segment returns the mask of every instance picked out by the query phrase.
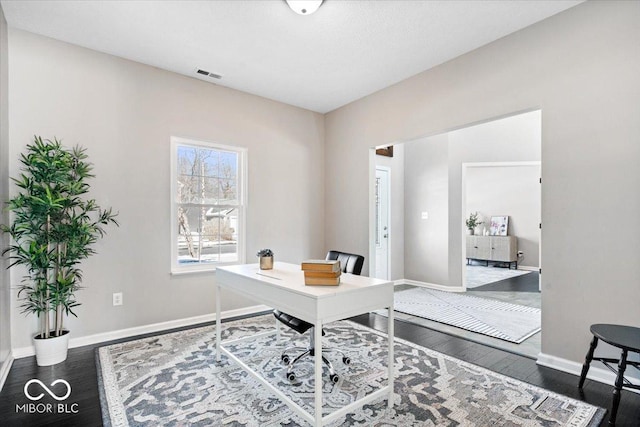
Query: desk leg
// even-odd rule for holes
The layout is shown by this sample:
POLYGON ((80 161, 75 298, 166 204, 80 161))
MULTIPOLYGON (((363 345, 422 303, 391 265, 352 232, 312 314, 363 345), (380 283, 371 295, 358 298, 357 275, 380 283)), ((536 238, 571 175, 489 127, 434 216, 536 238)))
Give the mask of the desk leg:
POLYGON ((393 393, 395 375, 394 374, 394 311, 392 306, 388 308, 388 346, 389 344, 388 353, 388 377, 389 385, 390 389, 388 399, 388 408, 391 409, 393 408, 393 399, 394 391, 393 393))
POLYGON ((315 423, 316 427, 322 427, 322 368, 323 370, 322 361, 322 322, 318 321, 315 325, 314 330, 315 361, 315 388, 314 392, 315 404, 315 423))
POLYGON ((221 335, 221 301, 220 303, 221 295, 221 289, 219 285, 216 285, 216 296, 215 294, 216 302, 216 359, 219 363, 221 360, 221 353, 220 349, 221 335))

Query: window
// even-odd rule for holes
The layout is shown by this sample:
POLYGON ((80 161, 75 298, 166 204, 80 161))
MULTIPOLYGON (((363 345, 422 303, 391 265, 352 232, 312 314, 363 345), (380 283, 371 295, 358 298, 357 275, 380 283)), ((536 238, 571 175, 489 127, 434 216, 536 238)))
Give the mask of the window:
POLYGON ((173 137, 172 144, 172 273, 213 270, 218 265, 240 263, 244 261, 244 223, 246 192, 245 187, 245 177, 246 149, 173 137))

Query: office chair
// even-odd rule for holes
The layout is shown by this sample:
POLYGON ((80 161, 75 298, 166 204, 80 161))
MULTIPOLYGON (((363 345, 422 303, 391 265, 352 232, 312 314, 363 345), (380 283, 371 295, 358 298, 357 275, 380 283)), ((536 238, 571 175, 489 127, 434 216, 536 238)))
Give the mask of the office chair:
MULTIPOLYGON (((314 325, 310 323, 282 312, 274 309, 273 313, 276 319, 301 335, 310 330, 310 339, 308 347, 298 347, 298 346, 286 348, 281 355, 282 362, 287 365, 287 371, 286 376, 289 381, 295 380, 295 374, 292 369, 298 361, 307 356, 315 356, 314 331, 314 325), (288 353, 296 350, 303 351, 292 359, 288 353)), ((342 272, 360 275, 364 262, 364 257, 360 255, 352 254, 331 250, 326 257, 327 260, 339 260, 342 272)), ((338 382, 339 376, 336 374, 332 364, 323 354, 322 359, 329 371, 329 378, 334 383, 338 382)), ((349 365, 351 361, 341 350, 328 348, 323 348, 323 353, 333 351, 342 354, 342 361, 345 365, 349 365)), ((326 335, 323 329, 322 336, 326 335)))

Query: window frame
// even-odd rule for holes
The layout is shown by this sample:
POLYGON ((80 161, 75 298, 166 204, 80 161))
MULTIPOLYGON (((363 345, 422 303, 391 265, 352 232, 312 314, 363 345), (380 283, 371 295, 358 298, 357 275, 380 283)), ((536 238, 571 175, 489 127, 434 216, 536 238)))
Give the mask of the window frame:
MULTIPOLYGON (((247 148, 175 136, 171 136, 170 141, 171 150, 170 161, 170 182, 171 236, 171 275, 194 273, 214 272, 218 266, 244 264, 246 259, 246 233, 247 189, 248 178, 247 169, 247 162, 248 152, 247 148), (238 154, 238 178, 237 189, 238 193, 237 204, 238 214, 237 249, 238 257, 236 261, 228 262, 220 261, 208 263, 197 263, 185 265, 180 265, 178 261, 178 239, 179 233, 177 211, 180 204, 177 199, 178 181, 178 147, 189 147, 231 152, 238 154)), ((220 205, 224 207, 229 205, 220 205)))

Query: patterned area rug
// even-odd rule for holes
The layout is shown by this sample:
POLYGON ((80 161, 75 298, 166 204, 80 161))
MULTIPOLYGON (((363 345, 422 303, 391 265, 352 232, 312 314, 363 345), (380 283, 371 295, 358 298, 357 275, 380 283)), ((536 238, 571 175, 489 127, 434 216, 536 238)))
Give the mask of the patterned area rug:
POLYGON ((466 265, 466 285, 468 289, 479 287, 491 283, 531 273, 531 271, 515 270, 490 266, 466 265))
MULTIPOLYGON (((104 421, 106 426, 280 426, 301 426, 306 424, 256 381, 224 356, 219 364, 215 360, 215 328, 210 326, 103 347, 97 350, 99 381, 104 421)), ((605 410, 501 375, 396 338, 395 408, 389 412, 386 400, 382 399, 336 421, 331 426, 534 426, 597 426, 605 410)), ((327 325, 326 345, 337 344, 352 358, 352 364, 346 367, 339 361, 335 363, 340 379, 337 385, 325 380, 322 412, 326 414, 386 383, 386 335, 346 320, 327 325)), ((281 343, 272 335, 230 346, 233 352, 306 409, 313 408, 313 364, 311 359, 296 368, 297 379, 292 383, 285 379, 285 367, 278 361, 282 346, 293 338, 303 345, 307 343, 306 336, 283 334, 281 343)), ((274 320, 271 315, 224 323, 223 339, 243 336, 274 328, 274 320)))
MULTIPOLYGON (((514 304, 457 293, 440 291, 421 287, 416 287, 394 293, 394 310, 404 313, 424 318, 515 343, 520 343, 541 330, 541 309, 514 304)), ((374 313, 386 316, 386 310, 379 310, 374 313)))

